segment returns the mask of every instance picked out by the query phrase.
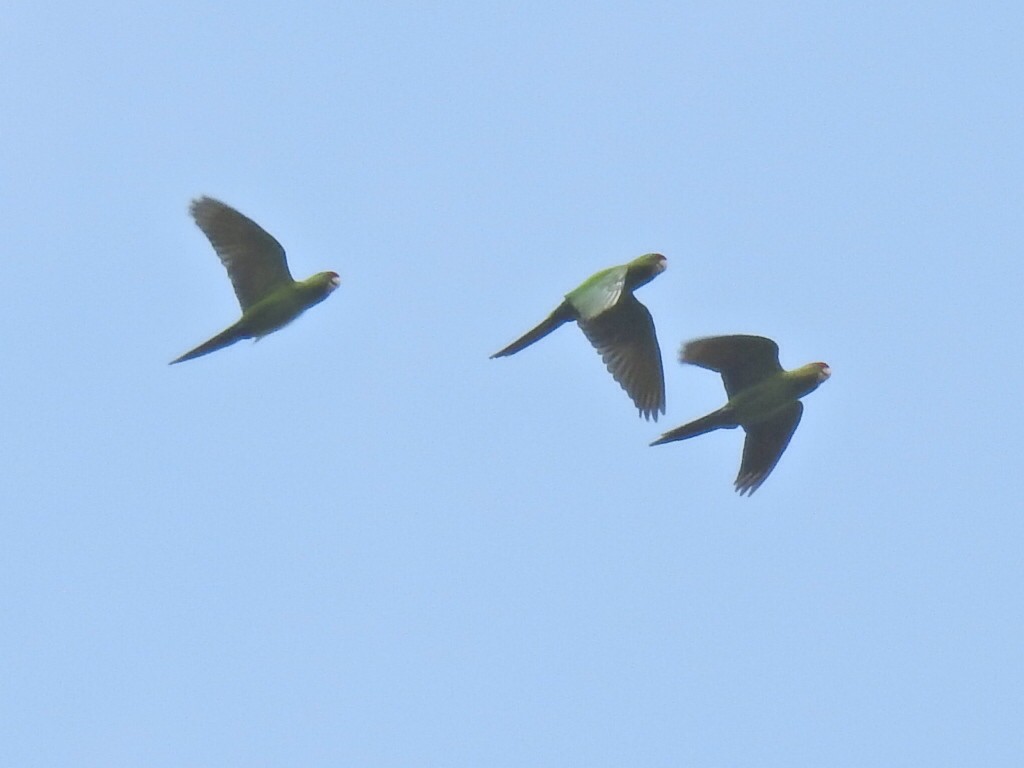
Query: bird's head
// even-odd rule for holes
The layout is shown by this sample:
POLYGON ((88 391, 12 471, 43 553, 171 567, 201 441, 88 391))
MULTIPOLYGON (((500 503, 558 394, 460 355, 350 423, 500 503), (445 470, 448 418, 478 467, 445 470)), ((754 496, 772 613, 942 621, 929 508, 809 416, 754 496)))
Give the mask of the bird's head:
POLYGON ((812 363, 812 367, 817 368, 817 376, 819 384, 823 382, 829 378, 831 374, 831 370, 828 364, 821 362, 812 363))
POLYGON ((340 283, 340 277, 336 272, 330 271, 325 271, 317 273, 303 282, 310 295, 314 297, 317 303, 323 300, 339 287, 340 283))
POLYGON ((329 294, 339 287, 340 283, 340 277, 336 272, 330 271, 324 271, 316 274, 307 280, 306 282, 311 285, 322 291, 325 296, 329 294))
POLYGON ((667 269, 667 258, 659 253, 647 253, 629 262, 627 284, 631 290, 643 285, 650 281, 667 269))
POLYGON ((649 253, 639 257, 638 261, 648 265, 653 275, 659 274, 667 269, 667 258, 663 255, 659 253, 649 253))

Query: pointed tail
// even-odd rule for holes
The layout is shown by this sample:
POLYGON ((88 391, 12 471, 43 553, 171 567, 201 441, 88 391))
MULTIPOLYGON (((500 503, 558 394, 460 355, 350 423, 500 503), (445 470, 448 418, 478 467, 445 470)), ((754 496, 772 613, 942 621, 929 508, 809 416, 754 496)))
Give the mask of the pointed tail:
POLYGON ((491 355, 491 359, 512 355, 518 352, 547 335, 565 323, 574 320, 576 316, 574 311, 568 301, 564 302, 543 321, 537 326, 509 345, 495 354, 491 355))
POLYGON ((170 362, 171 365, 193 359, 221 349, 247 337, 238 327, 237 323, 207 341, 181 356, 170 362))
POLYGON ((706 433, 721 428, 733 428, 739 425, 730 417, 724 407, 698 419, 664 433, 661 437, 649 444, 653 446, 686 439, 706 433))

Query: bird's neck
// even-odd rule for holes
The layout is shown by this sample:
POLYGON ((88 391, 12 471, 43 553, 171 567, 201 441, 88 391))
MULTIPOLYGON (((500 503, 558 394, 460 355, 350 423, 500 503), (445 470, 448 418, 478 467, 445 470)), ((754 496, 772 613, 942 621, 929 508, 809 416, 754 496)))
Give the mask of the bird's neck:
POLYGON ((627 290, 632 291, 646 284, 655 278, 662 271, 647 265, 638 265, 634 266, 630 266, 627 270, 624 283, 627 290))

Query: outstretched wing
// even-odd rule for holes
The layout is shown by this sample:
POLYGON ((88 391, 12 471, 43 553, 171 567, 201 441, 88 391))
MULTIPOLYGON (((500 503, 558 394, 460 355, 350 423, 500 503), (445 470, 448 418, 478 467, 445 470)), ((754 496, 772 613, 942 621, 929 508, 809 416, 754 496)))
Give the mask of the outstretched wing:
POLYGON ((590 319, 580 318, 577 322, 593 346, 597 349, 613 377, 627 393, 645 418, 657 420, 659 412, 665 413, 665 394, 663 368, 653 320, 649 311, 630 293, 625 293, 613 307, 590 319))
POLYGON ((294 282, 288 268, 284 249, 276 239, 247 217, 220 201, 207 197, 192 201, 190 212, 199 227, 207 237, 226 269, 243 312, 281 286, 294 282))
POLYGON ((786 448, 801 419, 803 408, 802 402, 796 401, 767 420, 745 427, 746 433, 740 470, 735 482, 735 488, 741 495, 754 493, 772 472, 786 448))
POLYGON ((730 399, 737 393, 783 370, 778 360, 778 346, 774 341, 760 336, 744 335, 730 335, 696 339, 684 344, 680 352, 680 361, 715 371, 721 374, 727 394, 730 399))

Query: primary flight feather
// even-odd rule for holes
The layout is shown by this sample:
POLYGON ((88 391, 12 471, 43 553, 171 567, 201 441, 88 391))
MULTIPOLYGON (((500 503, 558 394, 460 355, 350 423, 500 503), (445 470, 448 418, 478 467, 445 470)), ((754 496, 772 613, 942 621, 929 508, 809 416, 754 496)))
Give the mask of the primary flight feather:
POLYGON ((172 361, 178 363, 208 354, 246 338, 258 339, 285 326, 307 309, 324 300, 341 283, 338 274, 331 271, 321 272, 303 281, 295 281, 289 271, 284 250, 278 241, 249 218, 224 203, 209 197, 202 197, 191 202, 190 212, 196 223, 206 236, 226 269, 242 311, 242 316, 236 323, 202 344, 172 361))

